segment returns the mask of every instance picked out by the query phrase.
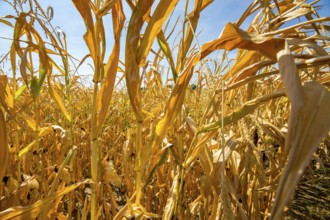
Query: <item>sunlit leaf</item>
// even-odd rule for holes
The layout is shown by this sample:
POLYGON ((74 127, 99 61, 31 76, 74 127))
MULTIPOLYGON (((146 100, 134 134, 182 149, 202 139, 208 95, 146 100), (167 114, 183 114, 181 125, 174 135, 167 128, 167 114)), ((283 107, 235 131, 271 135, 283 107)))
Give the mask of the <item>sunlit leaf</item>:
POLYGON ((23 85, 16 91, 15 96, 15 100, 16 100, 20 97, 27 87, 27 85, 25 84, 23 85))
POLYGON ((2 76, 1 74, 0 79, 0 103, 3 103, 3 105, 8 107, 10 108, 14 108, 14 97, 9 86, 8 81, 8 77, 6 76, 2 76))
POLYGON ((163 32, 160 32, 157 36, 157 41, 161 49, 169 61, 169 63, 171 67, 172 72, 175 82, 178 76, 177 71, 176 71, 174 62, 172 54, 169 46, 166 40, 163 32))
POLYGON ((284 48, 284 39, 279 38, 265 37, 258 35, 250 35, 246 32, 241 29, 237 28, 233 23, 227 23, 220 37, 217 39, 203 45, 202 48, 202 58, 206 57, 209 54, 215 50, 221 49, 230 50, 237 48, 259 51, 263 55, 273 60, 276 60, 276 56, 277 52, 284 48))
POLYGON ((137 60, 139 65, 143 65, 151 47, 157 35, 161 30, 164 23, 170 14, 174 9, 179 0, 174 0, 170 1, 166 0, 161 0, 157 5, 157 6, 151 18, 145 31, 137 52, 137 60))
POLYGON ((272 210, 271 219, 277 219, 281 217, 286 206, 295 190, 296 185, 303 173, 319 143, 328 133, 330 129, 330 104, 330 92, 324 87, 316 82, 309 82, 302 86, 299 76, 296 72, 296 66, 288 48, 284 49, 286 50, 278 52, 279 66, 282 79, 285 86, 286 92, 291 102, 291 112, 289 121, 288 132, 285 144, 285 149, 288 154, 288 161, 285 167, 276 192, 276 196, 272 210))
POLYGON ((30 151, 35 144, 36 144, 36 140, 33 141, 22 149, 22 150, 19 151, 18 157, 20 158, 30 151))
POLYGON ((105 118, 109 108, 112 95, 114 89, 118 66, 120 50, 120 36, 123 26, 125 18, 122 9, 121 3, 117 3, 117 5, 112 11, 113 19, 115 30, 115 41, 113 49, 108 61, 105 67, 105 77, 101 86, 100 93, 98 97, 97 104, 97 113, 98 111, 97 123, 96 134, 99 133, 101 127, 105 118))
POLYGON ((8 21, 4 19, 0 18, 0 22, 7 25, 11 27, 13 27, 13 25, 8 21))
POLYGON ((50 94, 58 105, 63 113, 66 119, 70 122, 71 122, 71 117, 67 111, 65 105, 64 107, 64 102, 63 104, 62 100, 59 95, 56 91, 51 84, 50 80, 48 83, 48 85, 50 94))
POLYGON ((141 93, 140 89, 141 79, 139 73, 139 66, 137 62, 137 53, 136 49, 138 48, 141 28, 144 22, 144 17, 150 12, 153 1, 149 0, 144 1, 138 1, 136 8, 133 12, 132 16, 131 16, 127 31, 126 43, 125 52, 125 76, 127 87, 128 93, 133 111, 138 121, 142 122, 143 120, 142 112, 141 107, 141 93))
POLYGON ((108 1, 103 5, 101 9, 97 11, 97 16, 101 17, 102 16, 103 16, 108 13, 109 10, 116 4, 118 0, 110 0, 108 1))

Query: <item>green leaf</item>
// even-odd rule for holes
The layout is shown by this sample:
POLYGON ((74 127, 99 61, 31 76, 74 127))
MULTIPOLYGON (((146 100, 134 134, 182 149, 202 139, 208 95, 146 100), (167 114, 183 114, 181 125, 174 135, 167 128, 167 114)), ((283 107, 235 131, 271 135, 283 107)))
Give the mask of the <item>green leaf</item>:
POLYGON ((38 78, 35 76, 33 76, 30 83, 30 87, 31 93, 33 97, 33 99, 37 99, 40 93, 40 90, 38 78))

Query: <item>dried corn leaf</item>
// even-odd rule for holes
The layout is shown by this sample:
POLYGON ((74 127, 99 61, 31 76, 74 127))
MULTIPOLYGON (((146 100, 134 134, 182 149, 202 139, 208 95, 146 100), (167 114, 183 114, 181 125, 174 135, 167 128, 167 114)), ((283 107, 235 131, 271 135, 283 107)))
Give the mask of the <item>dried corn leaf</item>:
POLYGON ((164 220, 171 220, 173 216, 175 209, 177 205, 176 205, 178 201, 179 194, 178 190, 179 178, 179 174, 177 174, 174 178, 171 189, 169 193, 169 197, 168 197, 166 205, 164 210, 163 217, 164 220))
POLYGON ((303 172, 311 159, 313 153, 317 148, 319 143, 327 134, 330 129, 330 114, 329 116, 330 108, 330 92, 316 82, 306 83, 307 84, 303 87, 304 93, 304 105, 296 111, 293 111, 293 105, 292 108, 288 136, 286 142, 286 149, 289 150, 288 164, 286 165, 276 192, 276 197, 272 212, 272 220, 282 215, 285 205, 287 205, 303 172))
POLYGON ((252 76, 248 76, 234 83, 230 84, 226 87, 224 91, 228 91, 239 87, 255 81, 259 79, 265 78, 267 77, 278 73, 278 71, 272 71, 270 72, 269 72, 262 74, 252 76))
POLYGON ((58 170, 58 172, 53 181, 48 193, 49 196, 53 195, 56 189, 56 187, 59 182, 60 178, 65 181, 68 185, 69 184, 71 177, 67 168, 65 168, 71 161, 74 156, 77 152, 77 146, 73 146, 73 147, 68 153, 66 157, 58 170))
POLYGON ((121 176, 118 175, 116 170, 114 166, 112 161, 108 161, 110 162, 104 162, 103 167, 104 170, 103 173, 104 180, 109 183, 110 181, 114 186, 119 187, 121 185, 122 181, 122 180, 121 176))
POLYGON ((64 195, 74 190, 83 184, 91 182, 89 180, 85 180, 85 181, 70 185, 62 190, 58 191, 44 199, 40 200, 29 206, 24 206, 26 207, 19 206, 7 209, 1 212, 0 213, 0 217, 2 220, 13 219, 33 219, 37 218, 40 214, 41 212, 46 213, 49 209, 50 205, 54 202, 55 199, 64 195))
POLYGON ((139 65, 143 65, 148 54, 155 39, 157 35, 161 30, 164 23, 170 14, 174 9, 179 0, 174 0, 170 1, 166 0, 161 0, 157 5, 157 6, 151 18, 145 31, 137 52, 137 56, 136 58, 139 65))
POLYGON ((168 155, 168 148, 172 147, 172 145, 168 145, 167 147, 163 148, 155 154, 152 157, 150 161, 149 170, 151 170, 147 173, 149 173, 148 177, 147 177, 144 185, 143 187, 144 189, 151 180, 153 175, 157 168, 158 168, 165 163, 168 155))
POLYGON ((13 25, 8 21, 4 19, 0 18, 0 22, 7 25, 11 27, 13 27, 13 25))
POLYGON ((7 108, 14 108, 14 97, 10 89, 8 82, 8 77, 4 75, 1 75, 0 78, 0 104, 1 102, 3 106, 7 108))
POLYGON ((192 41, 195 34, 196 29, 199 21, 201 12, 215 0, 196 0, 195 3, 193 11, 189 13, 189 14, 186 19, 188 19, 189 24, 189 28, 187 28, 187 31, 184 42, 183 54, 185 57, 187 53, 192 41))
POLYGON ((202 197, 200 196, 198 197, 192 202, 188 204, 190 211, 190 213, 195 215, 197 214, 201 203, 202 197))
POLYGON ((254 75, 258 72, 257 71, 266 66, 271 65, 275 63, 276 62, 272 61, 266 60, 268 61, 262 61, 254 63, 246 67, 237 73, 233 81, 234 82, 236 82, 245 79, 247 77, 249 77, 254 75))
POLYGON ((213 162, 212 153, 208 147, 203 147, 199 152, 199 160, 203 168, 204 173, 208 175, 208 177, 210 177, 214 170, 213 162))
POLYGON ((285 1, 287 0, 283 1, 277 3, 278 5, 279 10, 281 14, 287 11, 288 11, 296 6, 297 2, 299 5, 299 1, 285 1))
POLYGON ((323 86, 315 82, 307 82, 303 88, 302 86, 299 77, 296 73, 296 69, 293 57, 286 47, 286 50, 278 54, 279 58, 279 65, 282 78, 289 98, 291 102, 291 113, 290 117, 287 137, 285 145, 286 152, 289 152, 287 165, 285 167, 276 192, 276 196, 273 208, 272 209, 271 219, 277 219, 281 217, 285 208, 294 192, 296 185, 312 157, 313 152, 317 149, 319 143, 324 136, 326 136, 330 129, 330 92, 323 86))
MULTIPOLYGON (((40 129, 39 132, 38 136, 41 137, 45 136, 57 130, 59 130, 61 134, 61 138, 64 138, 66 135, 66 131, 64 129, 59 126, 55 125, 50 125, 52 126, 45 127, 40 129)), ((20 159, 23 156, 32 149, 33 146, 35 145, 37 141, 35 140, 33 141, 21 150, 19 151, 18 156, 20 159)))
POLYGON ((247 68, 255 63, 260 61, 261 57, 260 53, 255 51, 252 51, 240 50, 238 54, 237 53, 236 61, 232 67, 224 74, 224 80, 228 80, 228 79, 237 77, 237 75, 244 74, 240 72, 244 71, 247 68))
POLYGON ((217 39, 207 43, 202 46, 202 58, 206 57, 209 54, 215 50, 222 49, 228 50, 232 50, 236 48, 241 48, 251 50, 259 51, 263 55, 271 59, 272 60, 276 60, 276 53, 283 49, 284 45, 284 39, 276 38, 266 37, 259 35, 255 35, 249 34, 241 29, 240 29, 231 23, 227 23, 220 37, 217 39))
POLYGON ((101 17, 107 14, 112 7, 113 9, 114 5, 119 1, 117 0, 110 0, 105 3, 104 4, 101 9, 97 11, 97 16, 101 17))
POLYGON ((19 152, 18 157, 21 158, 23 156, 32 149, 32 147, 36 144, 36 140, 33 141, 21 150, 19 152))
POLYGON ((25 182, 21 183, 20 187, 24 187, 23 186, 27 187, 27 189, 32 191, 34 189, 38 190, 39 188, 40 187, 38 182, 35 177, 27 175, 28 174, 22 174, 22 180, 25 182))
POLYGON ((37 124, 35 120, 31 117, 28 115, 24 113, 23 113, 19 116, 22 117, 27 124, 33 131, 37 131, 37 124))
POLYGON ((185 19, 185 22, 189 23, 187 25, 185 37, 184 41, 180 46, 178 56, 177 58, 178 62, 177 67, 177 71, 182 70, 181 65, 184 65, 180 62, 184 61, 185 58, 191 46, 192 41, 195 34, 195 33, 202 10, 206 8, 207 6, 213 2, 213 0, 205 0, 207 1, 200 0, 196 0, 195 3, 194 8, 185 19))
POLYGON ((120 209, 118 213, 114 216, 114 220, 122 220, 127 213, 130 206, 131 209, 131 203, 132 205, 131 201, 135 199, 136 195, 135 196, 136 192, 134 192, 134 193, 129 199, 128 197, 126 198, 127 202, 124 206, 124 207, 120 209))
POLYGON ((59 136, 62 138, 64 138, 66 135, 66 130, 61 127, 57 125, 50 125, 52 126, 45 127, 40 129, 39 133, 39 137, 42 137, 49 134, 53 132, 59 131, 61 135, 59 136))
MULTIPOLYGON (((285 94, 284 90, 278 90, 278 91, 271 94, 256 98, 247 102, 242 105, 243 107, 227 116, 225 116, 223 120, 224 126, 236 122, 240 119, 251 113, 259 106, 264 103, 268 101, 285 95, 285 94)), ((204 126, 200 129, 198 133, 203 133, 209 131, 210 131, 221 128, 222 124, 222 120, 220 120, 204 126)))
MULTIPOLYGON (((224 156, 223 153, 222 148, 217 150, 213 153, 213 163, 222 163, 223 161, 224 158, 226 162, 227 161, 229 157, 230 157, 232 153, 236 148, 236 147, 238 144, 237 142, 232 140, 228 140, 228 141, 225 146, 224 151, 224 156)), ((238 165, 237 166, 238 168, 238 165)))
POLYGON ((27 85, 25 84, 21 86, 15 93, 15 101, 20 97, 27 87, 27 85))
POLYGON ((0 180, 2 180, 2 179, 6 173, 6 171, 8 163, 9 156, 8 145, 7 132, 6 128, 6 124, 5 120, 4 115, 1 108, 0 109, 0 149, 0 180))
POLYGON ((165 135, 168 128, 174 120, 180 111, 185 97, 186 89, 192 76, 194 67, 200 59, 200 53, 196 53, 191 59, 183 71, 174 87, 165 107, 165 111, 164 116, 157 124, 151 140, 149 144, 146 149, 141 152, 142 163, 143 167, 149 159, 151 153, 153 149, 161 143, 165 135))
MULTIPOLYGON (((212 138, 215 133, 214 134, 214 130, 213 132, 209 132, 201 137, 197 142, 195 146, 193 148, 189 149, 189 153, 188 151, 186 158, 185 156, 185 160, 183 164, 183 167, 188 168, 195 159, 199 156, 201 151, 206 147, 206 143, 208 142, 210 138, 212 138)), ((206 160, 210 161, 211 159, 209 158, 206 160)))
POLYGON ((100 44, 102 44, 104 50, 105 48, 105 41, 103 23, 102 17, 97 17, 95 23, 93 18, 91 8, 93 9, 94 13, 97 13, 94 4, 87 0, 78 1, 76 0, 72 0, 75 6, 79 12, 84 21, 87 30, 83 37, 86 44, 90 52, 90 54, 93 60, 94 66, 94 70, 93 82, 100 82, 103 76, 103 70, 102 65, 104 54, 100 48, 100 44))
MULTIPOLYGON (((23 53, 22 49, 20 46, 20 38, 22 34, 23 32, 24 34, 24 29, 26 22, 26 16, 29 14, 22 12, 17 19, 15 24, 14 31, 14 38, 12 48, 14 49, 10 52, 13 53, 16 51, 16 53, 20 56, 18 57, 22 57, 23 53)), ((13 56, 13 54, 11 54, 11 59, 13 56)))
POLYGON ((285 89, 286 93, 290 100, 292 104, 292 112, 296 112, 303 107, 304 103, 304 94, 299 75, 298 74, 296 70, 296 66, 294 61, 294 57, 291 55, 287 45, 286 43, 286 47, 284 51, 280 51, 278 54, 279 58, 278 59, 279 68, 281 75, 282 80, 285 87, 285 89))
POLYGON ((146 211, 146 209, 140 205, 134 203, 132 204, 128 199, 127 204, 128 207, 124 215, 125 217, 130 219, 135 218, 160 218, 161 216, 157 214, 151 213, 146 211))
POLYGON ((11 45, 10 50, 10 62, 12 70, 12 75, 15 76, 16 76, 16 68, 17 70, 16 63, 16 54, 14 41, 11 45))
POLYGON ((94 49, 97 42, 95 42, 95 38, 94 29, 93 18, 89 5, 89 1, 87 0, 72 0, 75 6, 79 12, 84 21, 85 25, 87 29, 86 33, 84 35, 84 39, 87 46, 91 54, 91 56, 94 61, 95 62, 97 58, 96 55, 98 54, 96 54, 94 49))
POLYGON ((107 63, 105 67, 105 77, 103 82, 101 86, 100 93, 97 99, 97 110, 98 114, 97 119, 97 127, 95 131, 96 136, 99 132, 105 119, 107 112, 108 112, 116 78, 118 66, 120 50, 120 36, 123 26, 125 18, 120 0, 118 2, 112 11, 114 29, 115 31, 114 36, 115 34, 115 41, 113 49, 107 63))
MULTIPOLYGON (((28 67, 30 66, 27 58, 28 50, 30 48, 26 48, 28 49, 25 49, 23 54, 22 54, 20 66, 20 72, 23 79, 25 83, 28 87, 30 90, 27 74, 28 76, 26 69, 26 68, 30 68, 28 67)), ((13 54, 14 57, 16 57, 15 51, 13 49, 10 51, 14 51, 13 54)), ((16 64, 12 64, 12 66, 16 66, 16 64)))
POLYGON ((171 50, 169 46, 167 41, 166 40, 163 32, 161 31, 157 36, 157 41, 162 51, 168 60, 171 67, 172 73, 175 82, 178 76, 177 71, 176 72, 174 61, 171 50))
POLYGON ((188 132, 191 137, 194 137, 198 131, 198 127, 197 123, 190 117, 189 116, 185 117, 185 122, 184 126, 186 131, 188 132))
MULTIPOLYGON (((289 7, 285 8, 282 12, 280 16, 276 16, 270 23, 272 24, 273 28, 273 29, 277 29, 285 23, 296 18, 313 13, 313 9, 310 7, 302 7, 298 8, 296 4, 295 8, 294 5, 290 3, 286 1, 287 5, 289 3, 289 5, 291 4, 291 7, 289 7)), ((285 3, 284 2, 280 2, 283 3, 285 3)), ((283 9, 283 7, 281 8, 283 9)))
POLYGON ((140 34, 141 29, 144 22, 144 17, 150 12, 153 0, 146 0, 144 1, 139 1, 131 17, 127 31, 126 43, 125 54, 125 76, 128 93, 130 100, 131 106, 135 115, 137 120, 141 122, 143 119, 141 105, 141 92, 140 88, 141 80, 139 73, 139 67, 137 61, 137 53, 136 48, 137 50, 139 44, 140 34))
POLYGON ((68 121, 69 122, 71 122, 71 117, 67 111, 61 98, 57 92, 56 91, 51 84, 50 79, 49 77, 48 84, 50 94, 55 101, 58 105, 63 113, 65 117, 68 121))

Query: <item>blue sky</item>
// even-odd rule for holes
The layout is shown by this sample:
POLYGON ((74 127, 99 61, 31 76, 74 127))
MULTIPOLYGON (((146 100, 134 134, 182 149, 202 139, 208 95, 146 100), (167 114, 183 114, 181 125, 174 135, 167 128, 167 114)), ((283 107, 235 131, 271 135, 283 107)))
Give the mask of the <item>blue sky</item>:
MULTIPOLYGON (((88 52, 82 37, 85 32, 85 27, 81 17, 71 1, 67 0, 39 0, 41 6, 45 8, 50 5, 54 8, 54 18, 52 21, 53 26, 58 26, 66 33, 69 52, 75 57, 79 59, 83 58, 88 52)), ((198 40, 200 44, 202 44, 216 38, 220 35, 221 31, 227 22, 235 22, 243 13, 248 6, 253 1, 243 0, 229 0, 223 1, 219 0, 215 0, 212 4, 203 11, 201 15, 197 32, 200 33, 198 40)), ((324 16, 330 16, 330 0, 324 0, 318 3, 325 6, 319 12, 321 17, 324 16)), ((8 14, 13 13, 9 5, 2 0, 0 0, 0 16, 4 16, 8 14)), ((12 29, 0 23, 0 37, 12 38, 12 29)), ((10 40, 0 39, 0 55, 4 54, 8 51, 10 40)), ((185 0, 181 0, 177 6, 173 19, 174 21, 180 13, 181 15, 181 21, 183 12, 185 0)), ((111 16, 108 15, 104 20, 106 29, 111 30, 110 22, 111 16)), ((93 72, 86 64, 80 71, 89 74, 93 72)), ((109 34, 108 45, 108 52, 111 52, 112 34, 109 34)), ((127 6, 124 7, 127 21, 128 24, 130 10, 127 6)), ((121 59, 123 60, 124 56, 121 52, 121 59)), ((191 5, 192 7, 195 1, 191 1, 191 5)))

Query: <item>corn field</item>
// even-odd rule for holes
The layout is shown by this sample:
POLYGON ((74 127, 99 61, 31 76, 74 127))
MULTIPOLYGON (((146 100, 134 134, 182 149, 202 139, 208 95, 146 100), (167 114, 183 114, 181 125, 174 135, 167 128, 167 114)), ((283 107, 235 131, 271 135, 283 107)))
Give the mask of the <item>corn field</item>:
POLYGON ((13 9, 13 13, 0 17, 0 27, 10 27, 13 31, 9 51, 0 51, 0 193, 0 219, 217 219, 291 219, 295 211, 295 196, 316 186, 324 193, 323 204, 314 210, 319 219, 330 219, 329 175, 330 165, 329 151, 330 143, 330 54, 330 17, 319 17, 318 10, 327 1, 253 0, 238 20, 227 23, 218 38, 208 42, 201 42, 198 37, 197 27, 205 9, 212 6, 213 0, 184 0, 185 7, 179 19, 172 15, 180 0, 125 0, 73 0, 66 3, 74 5, 85 25, 85 33, 81 38, 89 52, 78 62, 69 52, 65 33, 57 30, 52 21, 57 12, 52 7, 42 8, 37 0, 5 0, 13 9), (92 63, 93 75, 87 83, 76 71, 88 61, 92 63), (111 22, 112 32, 105 31, 104 21, 111 22), (129 13, 124 13, 124 7, 128 8, 129 13), (11 67, 7 72, 2 66, 11 67), (112 47, 109 52, 107 42, 112 47))

